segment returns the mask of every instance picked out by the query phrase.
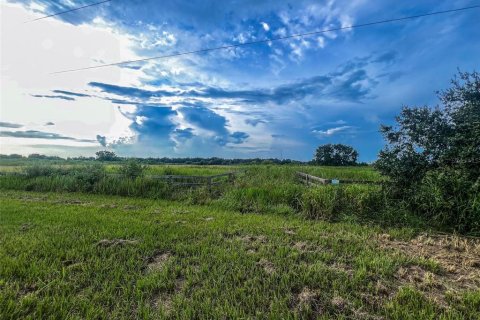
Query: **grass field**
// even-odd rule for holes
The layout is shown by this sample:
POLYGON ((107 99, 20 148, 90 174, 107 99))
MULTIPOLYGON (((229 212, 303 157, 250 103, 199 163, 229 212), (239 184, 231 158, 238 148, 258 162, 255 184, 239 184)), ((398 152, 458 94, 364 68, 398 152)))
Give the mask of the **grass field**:
POLYGON ((312 318, 329 319, 478 319, 480 315, 479 242, 459 238, 418 236, 412 229, 384 228, 360 225, 355 223, 334 223, 307 220, 295 215, 262 214, 242 214, 224 209, 214 203, 207 205, 187 205, 181 202, 93 195, 40 193, 5 191, 0 194, 0 319, 32 318, 79 319, 162 319, 167 318, 190 319, 308 319, 312 318))
POLYGON ((295 172, 300 171, 324 178, 363 181, 383 181, 383 177, 370 167, 326 167, 291 165, 198 166, 192 165, 152 165, 145 167, 145 175, 132 179, 119 175, 121 164, 92 166, 92 162, 55 161, 17 162, 0 163, 0 172, 7 172, 0 180, 0 319, 28 318, 33 319, 231 319, 478 319, 480 315, 480 241, 456 236, 436 236, 431 233, 433 225, 385 202, 383 186, 364 184, 307 187, 298 181, 295 172), (207 176, 239 170, 234 182, 212 187, 192 188, 174 186, 149 175, 186 175, 207 176), (24 171, 27 175, 10 175, 24 171), (30 170, 33 163, 40 167, 30 170))

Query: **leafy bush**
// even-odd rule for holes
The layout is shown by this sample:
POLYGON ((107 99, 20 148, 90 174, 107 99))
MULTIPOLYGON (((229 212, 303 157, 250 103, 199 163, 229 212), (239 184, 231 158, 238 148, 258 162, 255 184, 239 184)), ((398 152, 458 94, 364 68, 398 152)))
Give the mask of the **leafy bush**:
POLYGON ((105 170, 104 166, 100 165, 89 165, 73 170, 71 174, 74 176, 77 185, 79 190, 86 192, 92 192, 97 184, 105 177, 105 170))
POLYGON ((465 171, 452 168, 439 168, 439 169, 428 172, 418 187, 412 201, 418 211, 422 213, 426 218, 436 222, 441 225, 446 226, 455 226, 458 231, 471 231, 480 230, 480 177, 472 184, 466 175, 465 171))
POLYGON ((130 179, 135 179, 144 175, 145 174, 146 166, 142 165, 139 161, 132 159, 127 161, 120 167, 120 171, 123 176, 130 179))
POLYGON ((67 173, 63 170, 52 166, 42 165, 35 165, 27 167, 26 166, 25 172, 26 176, 30 178, 41 177, 59 175, 64 175, 67 173))
POLYGON ((380 153, 375 166, 392 181, 391 198, 401 200, 406 203, 409 209, 436 224, 462 232, 480 232, 478 220, 480 213, 479 203, 480 149, 480 76, 479 72, 461 73, 452 80, 452 87, 438 93, 443 106, 434 108, 422 107, 405 107, 396 119, 397 126, 382 126, 381 130, 388 144, 380 153))

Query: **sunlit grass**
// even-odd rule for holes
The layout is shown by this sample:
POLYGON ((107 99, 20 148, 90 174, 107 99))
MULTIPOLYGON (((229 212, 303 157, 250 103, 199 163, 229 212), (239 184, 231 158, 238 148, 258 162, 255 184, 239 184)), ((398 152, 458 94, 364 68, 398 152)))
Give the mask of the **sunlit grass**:
MULTIPOLYGON (((241 214, 212 205, 202 206, 165 201, 92 195, 13 192, 0 193, 0 319, 30 318, 35 319, 55 318, 156 319, 172 318, 183 319, 265 319, 348 318, 429 319, 442 317, 450 319, 476 319, 479 315, 480 292, 457 295, 446 308, 441 308, 414 289, 400 289, 396 279, 397 269, 414 264, 436 273, 431 263, 380 249, 375 239, 383 230, 353 223, 332 223, 306 220, 293 216, 241 214)), ((409 229, 390 229, 391 234, 410 234, 409 229)))

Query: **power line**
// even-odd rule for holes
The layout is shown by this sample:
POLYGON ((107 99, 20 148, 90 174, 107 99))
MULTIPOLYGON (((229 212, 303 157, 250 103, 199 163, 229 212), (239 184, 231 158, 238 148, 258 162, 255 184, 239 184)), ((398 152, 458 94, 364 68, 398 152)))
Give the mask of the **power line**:
POLYGON ((35 19, 28 21, 24 22, 27 23, 33 22, 37 21, 52 17, 61 15, 72 12, 87 8, 100 5, 103 4, 113 1, 114 0, 106 0, 100 2, 94 3, 87 5, 75 8, 60 12, 55 13, 48 15, 35 19))
POLYGON ((165 59, 175 57, 193 54, 202 53, 218 50, 223 50, 257 44, 267 43, 295 38, 303 37, 321 34, 329 32, 345 30, 382 24, 401 21, 414 19, 431 16, 468 10, 473 9, 480 8, 480 4, 475 6, 472 6, 423 14, 398 18, 395 18, 366 23, 349 26, 327 29, 305 33, 295 34, 287 36, 247 42, 242 43, 202 49, 177 53, 141 59, 117 62, 113 63, 75 69, 64 70, 51 73, 52 75, 93 69, 115 66, 148 61, 153 60, 165 59))

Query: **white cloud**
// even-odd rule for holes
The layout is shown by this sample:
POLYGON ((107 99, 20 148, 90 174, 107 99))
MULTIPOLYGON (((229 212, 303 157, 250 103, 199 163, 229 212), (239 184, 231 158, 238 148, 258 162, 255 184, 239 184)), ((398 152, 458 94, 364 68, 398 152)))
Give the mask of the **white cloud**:
POLYGON ((338 133, 347 131, 348 130, 354 128, 350 126, 339 126, 341 127, 336 127, 325 130, 313 130, 312 132, 318 136, 321 137, 327 137, 332 136, 338 133))
MULTIPOLYGON (((1 8, 2 27, 1 32, 1 78, 0 117, 3 121, 26 124, 24 130, 37 130, 42 131, 41 127, 47 122, 53 122, 57 125, 53 129, 53 133, 80 139, 95 140, 97 135, 106 136, 108 142, 134 135, 129 128, 131 121, 123 116, 111 103, 94 97, 73 97, 76 101, 32 97, 31 94, 52 95, 51 91, 56 89, 91 95, 95 93, 88 86, 88 82, 93 81, 130 85, 138 85, 141 73, 137 70, 114 68, 104 68, 80 72, 52 75, 51 73, 59 70, 80 68, 96 65, 96 61, 113 62, 140 58, 129 49, 133 44, 127 36, 119 34, 111 27, 97 19, 95 25, 86 25, 74 26, 55 19, 48 19, 32 23, 22 24, 39 16, 18 5, 2 3, 1 8)), ((25 153, 31 151, 31 144, 58 144, 81 147, 85 145, 74 141, 62 141, 58 142, 36 140, 7 138, 1 137, 2 150, 13 150, 17 153, 25 153)), ((94 143, 86 143, 92 147, 100 147, 94 143)))
POLYGON ((268 32, 270 30, 270 26, 265 22, 261 22, 261 24, 264 30, 268 32))

